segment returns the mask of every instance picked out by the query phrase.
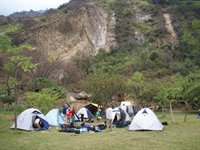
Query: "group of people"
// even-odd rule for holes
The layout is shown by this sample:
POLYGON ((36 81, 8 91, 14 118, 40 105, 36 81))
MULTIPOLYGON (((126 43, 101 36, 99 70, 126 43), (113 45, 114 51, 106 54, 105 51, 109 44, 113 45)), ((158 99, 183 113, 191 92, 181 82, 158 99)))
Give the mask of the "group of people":
MULTIPOLYGON (((119 107, 119 110, 117 112, 117 118, 115 121, 113 117, 113 112, 114 108, 113 106, 109 108, 107 108, 105 113, 106 115, 106 126, 111 132, 112 130, 113 123, 116 127, 125 127, 127 125, 126 118, 126 109, 127 109, 125 105, 121 107, 119 107)), ((73 127, 75 122, 75 115, 76 113, 74 108, 73 106, 72 110, 69 104, 64 104, 63 108, 62 113, 63 114, 65 119, 65 123, 73 127)), ((96 118, 98 124, 102 118, 102 114, 101 109, 98 109, 98 110, 95 115, 96 117, 96 118)), ((83 117, 85 116, 81 116, 80 121, 83 122, 84 122, 83 117)))
POLYGON ((74 107, 72 109, 69 104, 64 104, 63 108, 62 113, 64 116, 65 123, 70 125, 73 126, 74 126, 75 120, 75 112, 76 114, 74 107))

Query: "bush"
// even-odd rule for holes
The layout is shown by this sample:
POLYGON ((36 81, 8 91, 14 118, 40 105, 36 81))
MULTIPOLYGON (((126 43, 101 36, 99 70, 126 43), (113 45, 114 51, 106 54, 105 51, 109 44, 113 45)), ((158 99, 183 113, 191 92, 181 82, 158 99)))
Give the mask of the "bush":
POLYGON ((30 107, 34 107, 38 108, 42 111, 44 112, 48 112, 49 110, 57 99, 58 99, 57 95, 53 95, 48 93, 49 92, 44 91, 41 93, 29 92, 25 93, 25 95, 27 102, 29 106, 30 107))
MULTIPOLYGON (((9 112, 14 111, 15 105, 14 103, 10 104, 3 104, 1 110, 4 111, 11 111, 9 112)), ((16 108, 17 113, 18 112, 21 112, 28 108, 26 105, 24 105, 18 104, 16 108)))
POLYGON ((53 86, 53 81, 47 78, 41 77, 37 77, 39 78, 35 78, 32 82, 28 84, 28 89, 32 91, 38 92, 42 90, 44 88, 48 88, 53 86))
POLYGON ((66 93, 66 89, 64 87, 60 87, 58 86, 56 87, 46 88, 42 90, 42 93, 47 93, 51 95, 58 96, 56 97, 61 98, 65 97, 66 93))
POLYGON ((11 90, 9 95, 8 93, 8 90, 5 88, 1 88, 0 91, 0 103, 6 104, 4 103, 8 104, 12 104, 12 101, 13 103, 15 99, 14 90, 11 90))

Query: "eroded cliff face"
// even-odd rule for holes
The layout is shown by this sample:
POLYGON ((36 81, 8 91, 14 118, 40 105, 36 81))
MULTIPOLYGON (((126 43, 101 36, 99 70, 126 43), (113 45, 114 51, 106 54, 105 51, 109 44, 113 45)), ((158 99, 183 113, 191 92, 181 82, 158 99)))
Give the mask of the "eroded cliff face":
POLYGON ((94 4, 84 4, 86 5, 81 5, 72 9, 67 9, 61 12, 54 13, 50 16, 42 23, 41 22, 33 26, 28 30, 21 35, 27 42, 33 43, 32 44, 35 48, 43 51, 47 51, 49 55, 56 55, 62 60, 66 62, 70 61, 72 58, 76 57, 93 55, 97 54, 100 49, 104 49, 105 51, 109 51, 111 47, 115 47, 117 45, 116 43, 114 31, 115 23, 115 16, 114 12, 105 9, 98 5, 94 4))

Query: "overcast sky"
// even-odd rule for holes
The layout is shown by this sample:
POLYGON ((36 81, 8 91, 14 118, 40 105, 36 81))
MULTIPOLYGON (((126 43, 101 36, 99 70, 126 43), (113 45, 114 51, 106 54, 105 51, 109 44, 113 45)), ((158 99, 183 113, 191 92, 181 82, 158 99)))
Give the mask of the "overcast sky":
POLYGON ((31 10, 31 9, 36 11, 41 10, 45 10, 51 8, 56 8, 64 3, 66 3, 70 1, 68 0, 0 0, 0 15, 2 15, 6 16, 12 14, 14 12, 19 12, 24 10, 27 11, 31 10))

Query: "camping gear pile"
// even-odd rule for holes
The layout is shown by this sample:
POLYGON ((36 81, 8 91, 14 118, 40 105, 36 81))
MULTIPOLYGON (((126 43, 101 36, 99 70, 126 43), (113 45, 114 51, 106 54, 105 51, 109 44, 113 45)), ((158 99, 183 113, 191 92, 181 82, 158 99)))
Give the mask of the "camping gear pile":
POLYGON ((106 129, 106 123, 102 123, 95 126, 93 125, 87 124, 84 122, 79 126, 70 126, 72 125, 67 126, 63 125, 59 131, 60 132, 74 133, 79 134, 83 132, 90 132, 88 131, 96 132, 100 132, 105 129, 106 129))

